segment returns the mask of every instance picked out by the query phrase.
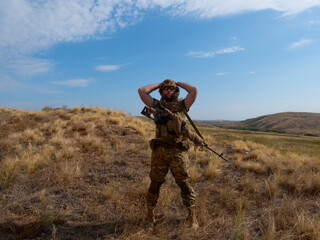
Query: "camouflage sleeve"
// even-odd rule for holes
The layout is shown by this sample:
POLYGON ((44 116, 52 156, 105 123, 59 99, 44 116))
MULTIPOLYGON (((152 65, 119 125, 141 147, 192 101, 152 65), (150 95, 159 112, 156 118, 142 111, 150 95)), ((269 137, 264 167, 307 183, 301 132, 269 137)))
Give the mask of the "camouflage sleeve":
POLYGON ((159 107, 160 103, 159 100, 158 100, 154 98, 153 99, 153 106, 151 107, 155 108, 159 107))
POLYGON ((182 131, 182 135, 190 140, 196 145, 201 146, 203 143, 203 139, 202 139, 192 131, 189 129, 185 129, 182 131))
POLYGON ((182 99, 181 101, 181 105, 188 113, 189 109, 186 108, 185 103, 185 99, 182 99))

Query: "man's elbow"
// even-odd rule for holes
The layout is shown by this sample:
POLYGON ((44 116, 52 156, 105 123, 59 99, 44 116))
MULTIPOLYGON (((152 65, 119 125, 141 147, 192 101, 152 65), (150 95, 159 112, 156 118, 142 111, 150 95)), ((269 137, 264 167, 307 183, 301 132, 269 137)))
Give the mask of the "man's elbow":
POLYGON ((197 96, 198 92, 198 87, 194 87, 193 92, 192 90, 192 94, 195 98, 197 96))
POLYGON ((139 95, 143 94, 144 92, 142 88, 139 88, 138 91, 139 95))

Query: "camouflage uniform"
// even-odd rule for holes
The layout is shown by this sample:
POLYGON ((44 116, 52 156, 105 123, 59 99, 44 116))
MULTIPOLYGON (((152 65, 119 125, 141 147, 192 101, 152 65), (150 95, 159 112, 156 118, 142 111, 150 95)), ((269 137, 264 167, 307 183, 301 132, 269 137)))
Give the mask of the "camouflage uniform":
MULTIPOLYGON (((162 117, 158 118, 156 133, 156 138, 150 141, 150 146, 152 150, 151 167, 150 175, 151 183, 148 190, 147 201, 149 208, 154 208, 157 202, 161 185, 165 182, 165 177, 169 169, 175 179, 181 190, 181 194, 183 202, 186 207, 190 207, 194 206, 196 197, 193 189, 191 186, 188 171, 188 156, 187 151, 189 147, 186 137, 182 135, 179 136, 173 131, 168 130, 168 121, 161 121, 162 117)), ((160 101, 154 99, 153 108, 157 110, 160 115, 165 115, 159 108, 159 106, 164 106, 174 113, 180 115, 183 120, 184 116, 182 109, 184 106, 184 100, 180 99, 170 103, 165 103, 162 98, 160 101)))

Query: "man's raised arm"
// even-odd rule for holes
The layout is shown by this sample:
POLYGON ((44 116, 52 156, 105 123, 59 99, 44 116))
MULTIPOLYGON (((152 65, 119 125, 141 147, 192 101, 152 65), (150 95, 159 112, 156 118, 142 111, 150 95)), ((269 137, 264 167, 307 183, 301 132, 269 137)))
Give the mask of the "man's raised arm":
POLYGON ((198 88, 190 84, 182 82, 176 82, 177 86, 178 86, 182 88, 188 92, 188 93, 185 99, 185 107, 186 107, 188 111, 189 109, 196 99, 198 92, 198 88))
POLYGON ((138 91, 139 94, 141 99, 145 104, 146 105, 151 108, 152 106, 153 108, 153 98, 149 94, 160 87, 160 84, 152 84, 150 85, 149 85, 139 88, 138 91))

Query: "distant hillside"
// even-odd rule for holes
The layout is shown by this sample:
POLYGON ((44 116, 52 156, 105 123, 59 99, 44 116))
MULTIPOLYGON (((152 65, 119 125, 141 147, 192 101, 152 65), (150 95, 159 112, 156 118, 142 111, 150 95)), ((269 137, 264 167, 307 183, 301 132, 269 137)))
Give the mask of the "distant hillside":
POLYGON ((213 125, 227 127, 231 127, 249 129, 253 130, 274 131, 303 134, 310 135, 320 135, 320 113, 294 112, 285 112, 283 113, 279 113, 262 116, 256 118, 248 119, 244 121, 240 121, 235 122, 231 121, 214 121, 210 123, 213 125))

